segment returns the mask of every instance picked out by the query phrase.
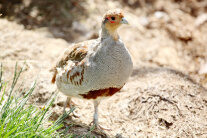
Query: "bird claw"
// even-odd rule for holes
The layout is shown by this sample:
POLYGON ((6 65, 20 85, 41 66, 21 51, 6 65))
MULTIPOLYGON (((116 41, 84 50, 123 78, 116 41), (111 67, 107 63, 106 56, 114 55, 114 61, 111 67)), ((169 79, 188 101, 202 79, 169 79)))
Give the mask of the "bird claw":
MULTIPOLYGON (((74 111, 71 112, 72 115, 69 115, 75 117, 76 118, 80 118, 80 115, 73 110, 75 109, 69 109, 74 111)), ((67 113, 66 112, 66 110, 63 110, 63 114, 67 113)))
POLYGON ((94 121, 92 121, 89 125, 91 126, 92 124, 95 128, 96 129, 102 130, 111 131, 111 129, 109 128, 104 127, 98 124, 94 123, 94 121))
POLYGON ((111 131, 111 129, 100 125, 97 125, 96 128, 102 130, 111 131))
POLYGON ((72 112, 72 116, 76 118, 80 118, 80 115, 74 111, 72 112))
MULTIPOLYGON (((74 102, 75 101, 71 99, 70 104, 74 106, 77 106, 78 104, 74 102)), ((69 106, 70 106, 70 105, 69 104, 69 106)))

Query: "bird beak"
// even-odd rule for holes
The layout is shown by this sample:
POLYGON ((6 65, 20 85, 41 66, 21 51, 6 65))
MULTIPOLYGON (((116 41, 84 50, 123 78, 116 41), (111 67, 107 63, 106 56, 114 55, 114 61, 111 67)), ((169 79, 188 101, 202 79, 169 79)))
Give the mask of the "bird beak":
POLYGON ((121 21, 121 24, 129 24, 127 20, 125 20, 127 19, 123 17, 121 21))

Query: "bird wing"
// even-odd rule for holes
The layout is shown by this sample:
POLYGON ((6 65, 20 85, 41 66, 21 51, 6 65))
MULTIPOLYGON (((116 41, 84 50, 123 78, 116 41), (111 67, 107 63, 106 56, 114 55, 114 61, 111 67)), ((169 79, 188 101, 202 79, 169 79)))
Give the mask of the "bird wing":
POLYGON ((78 43, 73 45, 68 49, 64 52, 64 53, 59 59, 56 65, 52 70, 54 72, 51 82, 54 83, 55 83, 56 79, 56 76, 58 72, 57 73, 57 68, 64 68, 65 65, 67 65, 68 61, 71 61, 76 64, 82 61, 86 56, 88 52, 88 49, 92 40, 90 41, 86 41, 78 43))

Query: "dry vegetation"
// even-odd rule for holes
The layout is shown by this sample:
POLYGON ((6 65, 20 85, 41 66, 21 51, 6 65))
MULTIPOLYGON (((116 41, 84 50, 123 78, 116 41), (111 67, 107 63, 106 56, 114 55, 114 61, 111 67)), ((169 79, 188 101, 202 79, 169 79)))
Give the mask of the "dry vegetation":
MULTIPOLYGON (((115 0, 111 1, 97 0, 88 0, 83 2, 80 0, 62 1, 48 0, 44 1, 38 0, 14 0, 10 1, 0 0, 0 12, 3 14, 0 20, 0 61, 3 62, 6 72, 5 78, 11 75, 16 61, 21 62, 26 61, 27 69, 22 77, 25 81, 25 85, 29 87, 30 82, 37 78, 37 88, 30 102, 36 102, 37 107, 46 102, 55 88, 50 82, 51 75, 49 71, 51 66, 63 50, 68 47, 71 43, 97 37, 100 26, 101 17, 107 9, 120 8, 124 10, 131 25, 122 27, 119 32, 122 38, 133 57, 134 65, 134 70, 127 84, 121 92, 102 102, 100 108, 100 120, 101 124, 112 129, 111 131, 97 132, 92 132, 91 135, 102 137, 110 136, 113 137, 147 137, 207 137, 207 82, 207 0, 115 0)), ((65 126, 72 122, 74 124, 69 131, 79 135, 88 134, 89 130, 88 124, 92 121, 93 108, 92 102, 75 99, 77 106, 76 111, 81 117, 66 120, 65 126)), ((63 104, 65 97, 60 93, 52 109, 54 113, 51 119, 55 120, 62 112, 63 104)))

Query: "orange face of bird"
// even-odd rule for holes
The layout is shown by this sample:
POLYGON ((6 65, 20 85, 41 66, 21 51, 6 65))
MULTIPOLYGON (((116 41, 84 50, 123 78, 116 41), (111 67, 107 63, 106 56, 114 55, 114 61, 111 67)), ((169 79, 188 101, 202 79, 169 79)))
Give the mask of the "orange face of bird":
POLYGON ((122 14, 121 10, 117 10, 118 9, 114 10, 110 10, 104 15, 103 24, 104 24, 106 29, 111 32, 115 31, 121 24, 128 24, 128 22, 124 17, 123 12, 122 14))

